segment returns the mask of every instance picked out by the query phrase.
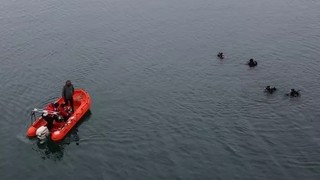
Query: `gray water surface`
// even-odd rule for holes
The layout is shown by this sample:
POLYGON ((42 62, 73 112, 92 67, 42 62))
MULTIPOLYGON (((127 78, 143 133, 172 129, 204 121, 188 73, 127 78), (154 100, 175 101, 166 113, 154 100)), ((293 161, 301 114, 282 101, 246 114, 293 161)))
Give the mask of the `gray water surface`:
POLYGON ((1 0, 0 11, 0 136, 0 169, 1 179, 135 179, 179 179, 183 180, 192 179, 282 179, 320 179, 320 104, 319 100, 320 58, 320 1, 316 0, 173 0, 72 0, 1 0), (66 79, 71 79, 75 87, 87 89, 92 98, 91 112, 83 121, 61 144, 38 145, 36 140, 28 139, 25 134, 30 122, 29 111, 35 107, 41 107, 57 98, 66 79), (291 88, 299 89, 303 95, 299 98, 288 98, 283 95, 291 88), (279 90, 273 95, 263 94, 263 88, 267 85, 275 85, 279 90), (258 67, 249 69, 245 64, 250 57, 258 61, 258 67), (224 51, 227 57, 223 62, 215 58, 218 51, 224 51))

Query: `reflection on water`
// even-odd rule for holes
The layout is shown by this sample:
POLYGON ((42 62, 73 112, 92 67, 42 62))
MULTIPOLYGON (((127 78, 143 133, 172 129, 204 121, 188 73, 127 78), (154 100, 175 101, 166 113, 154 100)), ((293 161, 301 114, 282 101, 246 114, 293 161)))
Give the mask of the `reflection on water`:
POLYGON ((60 160, 63 158, 64 150, 64 145, 62 144, 57 144, 53 142, 50 140, 49 140, 42 144, 38 141, 34 144, 36 145, 33 149, 38 152, 39 152, 41 158, 44 159, 49 159, 56 160, 54 161, 60 160))

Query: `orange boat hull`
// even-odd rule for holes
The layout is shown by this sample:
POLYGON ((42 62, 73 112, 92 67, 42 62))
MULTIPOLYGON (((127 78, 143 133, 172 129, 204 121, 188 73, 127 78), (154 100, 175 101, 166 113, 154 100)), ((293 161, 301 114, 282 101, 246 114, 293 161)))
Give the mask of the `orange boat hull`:
MULTIPOLYGON (((68 120, 64 122, 54 122, 53 124, 53 128, 50 130, 51 134, 51 139, 54 141, 59 141, 64 139, 64 138, 70 131, 81 119, 89 110, 91 105, 91 99, 89 95, 85 90, 81 89, 75 89, 73 97, 74 103, 74 109, 75 109, 74 113, 70 116, 68 120)), ((48 125, 47 124, 47 122, 39 116, 31 125, 28 129, 27 132, 27 136, 30 137, 35 137, 36 135, 36 131, 39 127, 48 125)), ((64 101, 62 97, 59 97, 56 102, 60 104, 64 101)))

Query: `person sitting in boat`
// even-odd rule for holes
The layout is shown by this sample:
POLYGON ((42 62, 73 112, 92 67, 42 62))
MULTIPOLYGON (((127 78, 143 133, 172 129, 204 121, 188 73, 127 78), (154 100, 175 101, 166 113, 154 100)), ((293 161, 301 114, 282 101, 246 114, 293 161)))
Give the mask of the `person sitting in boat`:
POLYGON ((45 109, 45 111, 49 114, 46 116, 50 117, 54 122, 54 120, 59 121, 59 117, 57 113, 58 113, 58 111, 59 103, 57 102, 53 103, 50 103, 45 109))
POLYGON ((276 89, 275 87, 267 86, 265 88, 265 92, 267 92, 271 94, 274 94, 272 93, 277 90, 276 89))
POLYGON ((47 127, 50 131, 52 129, 53 125, 54 118, 53 117, 49 115, 48 111, 45 110, 42 114, 43 115, 41 115, 43 119, 47 122, 47 127))
POLYGON ((55 107, 54 103, 51 103, 44 109, 50 111, 54 111, 55 107))
POLYGON ((57 112, 59 105, 59 103, 57 102, 53 103, 50 103, 45 109, 51 112, 57 112))
POLYGON ((224 54, 221 52, 220 51, 217 55, 218 58, 223 59, 224 59, 224 54))
POLYGON ((59 107, 59 102, 55 102, 54 105, 54 111, 57 111, 59 107))
POLYGON ((293 97, 297 97, 301 95, 300 94, 299 91, 294 90, 296 89, 291 89, 289 93, 287 93, 287 96, 293 97))
POLYGON ((59 106, 58 111, 59 114, 63 119, 64 120, 66 121, 70 116, 70 110, 69 112, 68 108, 65 103, 63 103, 59 106))
POLYGON ((256 62, 255 60, 251 58, 247 64, 251 67, 253 67, 257 66, 258 62, 257 64, 257 60, 256 62))

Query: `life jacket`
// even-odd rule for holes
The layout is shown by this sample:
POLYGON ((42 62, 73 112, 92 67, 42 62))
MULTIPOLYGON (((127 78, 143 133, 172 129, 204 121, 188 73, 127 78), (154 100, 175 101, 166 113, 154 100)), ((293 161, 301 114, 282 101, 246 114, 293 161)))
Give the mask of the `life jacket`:
POLYGON ((48 105, 45 109, 49 111, 54 111, 55 109, 54 105, 52 103, 48 105))

